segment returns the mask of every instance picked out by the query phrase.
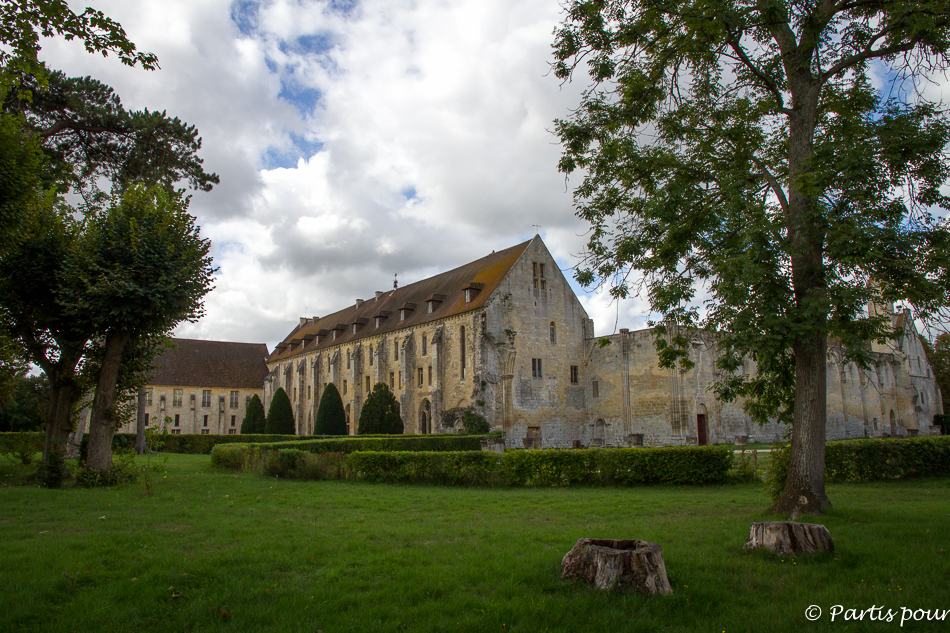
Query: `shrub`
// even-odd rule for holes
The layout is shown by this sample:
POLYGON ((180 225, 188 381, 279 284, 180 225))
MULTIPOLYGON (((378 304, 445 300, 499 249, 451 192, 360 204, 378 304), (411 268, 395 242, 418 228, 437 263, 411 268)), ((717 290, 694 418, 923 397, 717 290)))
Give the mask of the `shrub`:
POLYGON ((265 433, 269 434, 288 435, 296 435, 296 426, 291 403, 286 393, 282 388, 278 388, 273 397, 266 418, 265 433))
POLYGON ((135 482, 143 469, 135 464, 135 451, 123 451, 115 456, 111 467, 105 472, 94 469, 86 468, 83 463, 76 471, 76 480, 78 485, 89 488, 93 487, 110 486, 135 482))
MULTIPOLYGON (((825 446, 825 482, 855 482, 943 475, 950 474, 950 436, 891 439, 863 439, 829 442, 825 446)), ((769 491, 773 498, 777 498, 784 488, 790 457, 790 446, 784 444, 772 452, 767 480, 769 491)))
POLYGON ((356 479, 374 482, 418 483, 429 483, 455 485, 485 485, 499 482, 501 470, 500 464, 502 456, 497 453, 480 451, 476 452, 381 452, 371 451, 351 453, 347 458, 347 467, 356 479))
POLYGON ((319 435, 347 435, 346 415, 340 394, 333 383, 328 383, 322 394, 316 417, 314 432, 319 435))
POLYGON ((463 425, 466 434, 475 435, 491 433, 491 427, 485 418, 471 410, 465 410, 463 414, 463 425))
POLYGON ((363 404, 359 421, 358 435, 381 434, 402 434, 405 429, 400 414, 400 407, 398 401, 385 383, 377 383, 363 404))
POLYGON ((242 435, 255 434, 261 434, 265 432, 265 428, 266 420, 263 405, 259 397, 255 394, 248 403, 246 408, 245 417, 242 423, 240 431, 242 435))
POLYGON ((44 437, 44 433, 40 432, 14 432, 10 433, 0 433, 0 453, 14 461, 18 461, 26 465, 31 464, 35 453, 43 451, 44 437))

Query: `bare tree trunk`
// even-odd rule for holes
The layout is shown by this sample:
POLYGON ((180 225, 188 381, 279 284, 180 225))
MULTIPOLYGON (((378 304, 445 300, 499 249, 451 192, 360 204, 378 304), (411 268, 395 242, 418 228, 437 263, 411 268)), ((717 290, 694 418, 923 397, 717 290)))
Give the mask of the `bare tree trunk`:
POLYGON ((44 478, 52 462, 62 460, 66 455, 68 438, 71 430, 70 414, 77 387, 74 377, 70 376, 65 378, 61 377, 51 381, 49 411, 45 431, 45 436, 42 461, 38 473, 40 479, 44 478))
POLYGON ((145 429, 145 422, 144 418, 145 412, 145 386, 139 388, 137 396, 136 423, 136 437, 135 446, 136 454, 140 455, 145 454, 146 450, 145 429))
POLYGON ((87 467, 103 472, 108 471, 112 464, 112 441, 116 427, 116 410, 117 380, 124 350, 130 339, 130 332, 126 330, 110 330, 106 337, 103 356, 91 409, 89 446, 86 461, 87 467))
POLYGON ((832 504, 825 493, 824 470, 826 415, 826 367, 828 300, 823 256, 826 228, 818 209, 820 202, 810 190, 814 159, 813 142, 820 85, 811 79, 808 57, 795 60, 799 66, 789 73, 793 97, 793 111, 789 119, 789 191, 786 215, 792 267, 792 281, 796 304, 792 322, 794 341, 791 347, 795 358, 795 387, 791 455, 785 489, 772 507, 773 512, 790 514, 793 518, 803 513, 818 514, 832 504))

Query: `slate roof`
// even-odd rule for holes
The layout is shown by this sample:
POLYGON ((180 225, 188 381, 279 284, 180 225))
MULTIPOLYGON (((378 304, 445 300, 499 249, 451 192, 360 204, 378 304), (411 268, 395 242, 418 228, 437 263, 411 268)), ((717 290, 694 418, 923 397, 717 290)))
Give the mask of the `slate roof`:
POLYGON ((531 242, 527 241, 438 275, 384 293, 378 298, 372 298, 316 320, 309 320, 296 328, 277 346, 268 360, 273 361, 293 357, 300 354, 420 325, 481 308, 523 253, 531 242), (466 287, 474 292, 471 302, 465 303, 466 287), (433 312, 428 314, 427 300, 436 299, 433 312), (399 320, 401 308, 409 308, 404 321, 399 320), (384 316, 379 328, 374 327, 376 316, 384 316), (337 339, 332 338, 333 329, 337 329, 337 339), (353 332, 353 323, 358 325, 357 332, 353 332))
POLYGON ((264 380, 268 373, 266 362, 268 352, 266 344, 198 340, 173 338, 177 348, 166 350, 154 363, 157 367, 148 384, 158 385, 207 387, 239 389, 262 389, 264 380))

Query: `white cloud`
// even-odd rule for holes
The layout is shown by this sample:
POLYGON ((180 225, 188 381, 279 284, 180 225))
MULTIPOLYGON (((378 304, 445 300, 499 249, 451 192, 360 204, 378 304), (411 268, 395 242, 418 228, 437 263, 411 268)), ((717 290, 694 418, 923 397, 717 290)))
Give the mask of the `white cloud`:
MULTIPOLYGON (((200 323, 183 325, 177 332, 182 336, 274 343, 291 329, 299 316, 328 313, 391 285, 394 272, 405 284, 528 239, 538 226, 562 267, 570 267, 583 249, 585 225, 573 215, 571 195, 556 167, 561 151, 549 129, 578 102, 581 83, 563 85, 547 70, 560 6, 547 0, 368 0, 356 3, 278 0, 263 3, 220 0, 108 0, 92 4, 120 22, 140 49, 157 53, 162 69, 151 73, 85 54, 75 43, 49 42, 43 57, 69 74, 90 74, 114 87, 129 108, 163 109, 198 127, 205 142, 200 156, 223 180, 211 193, 194 195, 191 209, 214 244, 217 288, 207 297, 207 315, 200 323)), ((617 310, 602 293, 581 298, 602 332, 612 332, 617 310)), ((618 327, 642 327, 642 303, 624 302, 618 327)))

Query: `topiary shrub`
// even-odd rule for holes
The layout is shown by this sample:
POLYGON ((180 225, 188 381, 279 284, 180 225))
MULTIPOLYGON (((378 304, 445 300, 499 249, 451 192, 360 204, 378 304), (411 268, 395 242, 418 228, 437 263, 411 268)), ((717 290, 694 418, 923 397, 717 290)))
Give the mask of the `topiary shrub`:
POLYGON ((255 394, 248 403, 246 410, 245 417, 242 423, 240 431, 241 435, 254 434, 261 434, 265 433, 266 420, 263 405, 259 397, 255 394))
POLYGON ((358 434, 362 435, 375 434, 402 434, 405 429, 400 415, 400 406, 395 397, 385 383, 377 383, 363 405, 358 426, 358 434))
POLYGON ((314 435, 347 435, 346 415, 340 394, 334 384, 330 383, 326 386, 321 397, 316 417, 314 435))
POLYGON ((273 397, 266 418, 265 433, 269 434, 288 435, 296 435, 296 427, 292 407, 289 399, 286 393, 282 388, 278 388, 273 397))

